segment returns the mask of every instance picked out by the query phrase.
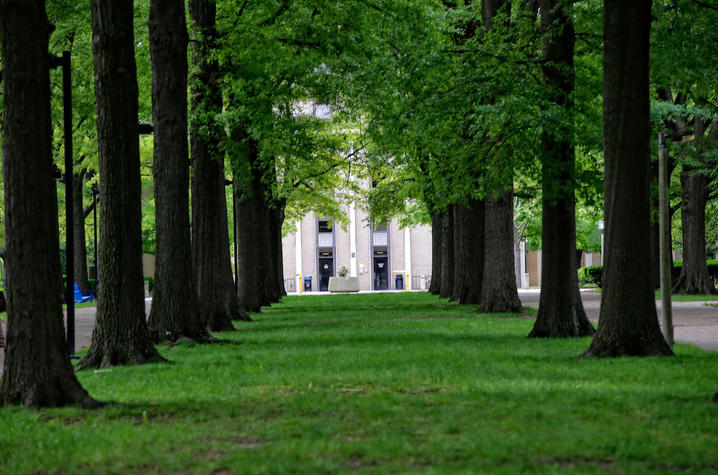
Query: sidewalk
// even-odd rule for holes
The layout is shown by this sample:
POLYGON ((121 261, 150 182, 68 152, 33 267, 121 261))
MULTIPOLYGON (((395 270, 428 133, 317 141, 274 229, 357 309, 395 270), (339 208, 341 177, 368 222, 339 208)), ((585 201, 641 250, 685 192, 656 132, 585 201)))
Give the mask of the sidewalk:
MULTIPOLYGON (((692 344, 701 348, 712 351, 718 351, 718 307, 707 306, 705 302, 673 302, 674 338, 676 342, 692 344)), ((80 349, 89 346, 95 321, 95 306, 75 309, 76 348, 80 349)), ((600 304, 600 293, 582 289, 581 294, 584 307, 588 317, 593 324, 597 326, 600 304)), ((540 293, 540 289, 531 289, 529 290, 519 290, 519 296, 523 305, 538 308, 540 293)), ((4 360, 4 348, 0 348, 0 375, 2 371, 4 360)), ((149 315, 152 299, 145 299, 146 315, 149 315)), ((313 292, 312 295, 331 295, 326 292, 313 292)), ((661 304, 658 300, 657 307, 660 319, 661 304)), ((7 335, 4 322, 0 322, 3 326, 4 335, 7 335)))
MULTIPOLYGON (((718 351, 718 307, 708 306, 704 300, 696 302, 672 302, 674 333, 674 340, 677 342, 691 344, 710 351, 718 351)), ((588 290, 581 290, 581 296, 585 311, 590 321, 596 326, 598 322, 601 293, 588 290)), ((539 288, 529 290, 519 290, 519 295, 523 305, 538 308, 540 292, 539 288)), ((661 317, 661 304, 660 300, 656 302, 659 321, 661 317)), ((710 303, 718 303, 718 297, 710 303)))

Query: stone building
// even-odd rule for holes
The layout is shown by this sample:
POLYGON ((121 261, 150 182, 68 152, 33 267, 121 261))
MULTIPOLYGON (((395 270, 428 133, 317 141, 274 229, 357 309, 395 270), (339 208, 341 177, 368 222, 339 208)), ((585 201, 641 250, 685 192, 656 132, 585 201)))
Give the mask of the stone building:
POLYGON ((283 238, 283 258, 285 287, 288 293, 309 291, 316 292, 328 291, 329 276, 337 276, 344 267, 348 276, 358 277, 361 290, 424 290, 428 288, 431 271, 431 227, 422 225, 400 230, 395 220, 386 226, 372 226, 367 213, 351 205, 345 207, 344 211, 350 220, 346 229, 326 218, 308 214, 297 224, 296 231, 283 238))

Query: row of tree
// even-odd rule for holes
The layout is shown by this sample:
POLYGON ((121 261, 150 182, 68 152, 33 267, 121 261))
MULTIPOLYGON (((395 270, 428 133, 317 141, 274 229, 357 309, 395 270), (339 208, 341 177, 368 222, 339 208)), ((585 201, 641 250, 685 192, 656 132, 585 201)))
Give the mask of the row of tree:
MULTIPOLYGON (((485 0, 481 2, 345 1, 190 1, 154 0, 133 5, 92 0, 89 33, 82 20, 88 13, 73 2, 55 2, 51 9, 57 45, 80 53, 92 47, 94 87, 88 86, 90 71, 80 72, 80 87, 91 92, 78 110, 77 133, 82 139, 75 172, 82 184, 96 155, 101 207, 97 323, 88 355, 79 363, 84 368, 161 360, 152 343, 185 337, 204 342, 213 341, 209 332, 232 329, 232 323, 282 297, 281 229, 286 215, 291 219, 311 207, 323 214, 339 215, 339 206, 321 192, 347 184, 346 177, 368 178, 377 185, 368 195, 375 222, 407 209, 431 216, 434 239, 433 291, 490 312, 521 312, 514 276, 514 201, 541 195, 544 260, 539 314, 531 337, 578 336, 594 333, 581 307, 576 276, 576 196, 595 194, 597 150, 604 148, 607 245, 604 294, 598 331, 586 356, 671 354, 658 329, 649 261, 651 195, 649 58, 651 1, 582 2, 485 0), (142 246, 138 117, 150 115, 154 128, 152 175, 154 186, 157 269, 154 299, 149 320, 145 320, 140 257, 142 246), (230 262, 225 186, 231 183, 239 242, 237 283, 233 282, 230 262), (326 122, 297 113, 297 105, 309 100, 333 105, 334 119, 326 122), (600 41, 599 13, 603 13, 603 66, 595 44, 600 41), (149 46, 150 69, 142 60, 143 27, 149 46), (596 118, 603 117, 603 145, 596 118), (152 101, 137 100, 150 88, 152 101)), ((49 171, 42 211, 25 207, 21 188, 33 170, 51 169, 53 148, 47 55, 51 31, 27 42, 27 26, 48 25, 44 2, 1 1, 5 193, 9 291, 9 333, 1 400, 32 405, 96 404, 78 385, 64 351, 58 296, 46 290, 59 288, 57 201, 49 171), (42 338, 52 342, 35 351, 42 338)), ((652 124, 686 124, 685 116, 711 122, 711 111, 694 100, 674 101, 671 107, 656 108, 652 124)), ((689 2, 656 3, 660 32, 684 29, 703 6, 689 2)), ((679 157, 704 160, 685 175, 710 177, 711 142, 699 140, 679 157)), ((666 80, 664 88, 711 99, 703 82, 682 77, 679 85, 666 80)))

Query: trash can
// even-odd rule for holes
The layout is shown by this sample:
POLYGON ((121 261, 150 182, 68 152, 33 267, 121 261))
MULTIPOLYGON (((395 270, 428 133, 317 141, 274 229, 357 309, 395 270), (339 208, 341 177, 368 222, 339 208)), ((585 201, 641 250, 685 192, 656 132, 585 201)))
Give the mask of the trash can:
POLYGON ((403 290, 404 288, 404 279, 402 274, 396 274, 395 277, 395 290, 403 290))
POLYGON ((312 290, 312 276, 305 276, 304 279, 304 285, 303 290, 306 292, 311 292, 312 290))

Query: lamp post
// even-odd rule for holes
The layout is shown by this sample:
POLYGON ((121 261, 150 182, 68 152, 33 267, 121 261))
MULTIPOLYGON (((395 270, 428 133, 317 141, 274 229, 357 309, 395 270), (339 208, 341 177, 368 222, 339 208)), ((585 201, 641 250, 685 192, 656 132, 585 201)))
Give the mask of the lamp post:
POLYGON ((603 220, 598 221, 598 229, 601 233, 601 238, 600 247, 601 265, 603 265, 604 261, 604 229, 605 225, 603 220))
POLYGON ((72 102, 71 79, 71 52, 66 50, 59 56, 50 55, 50 69, 63 68, 63 119, 65 154, 65 173, 64 177, 65 189, 66 219, 66 272, 65 295, 67 314, 66 335, 68 351, 71 357, 75 357, 74 280, 74 248, 73 207, 73 161, 72 138, 72 102))
POLYGON ((96 290, 98 283, 98 268, 97 253, 98 255, 97 246, 97 210, 99 191, 97 183, 93 183, 91 189, 93 197, 93 230, 94 234, 93 238, 94 266, 94 275, 96 290))
POLYGON ((234 263, 234 272, 235 291, 238 291, 238 283, 239 279, 238 272, 238 249, 237 226, 236 203, 235 189, 233 180, 229 180, 225 179, 225 186, 232 186, 232 206, 233 228, 233 241, 234 263))
POLYGON ((670 239, 668 190, 669 178, 667 175, 667 156, 665 148, 666 135, 659 132, 658 139, 659 172, 659 239, 660 259, 659 261, 660 277, 662 318, 663 322, 662 328, 664 337, 669 346, 673 346, 674 343, 673 334, 671 290, 671 244, 670 239))

